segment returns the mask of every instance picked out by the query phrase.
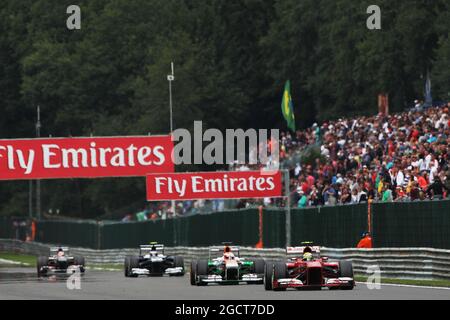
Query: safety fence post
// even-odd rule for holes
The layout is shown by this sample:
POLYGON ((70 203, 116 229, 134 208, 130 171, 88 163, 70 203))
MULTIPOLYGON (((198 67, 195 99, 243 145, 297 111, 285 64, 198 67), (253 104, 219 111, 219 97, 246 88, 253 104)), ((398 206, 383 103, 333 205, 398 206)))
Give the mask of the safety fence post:
POLYGON ((259 212, 259 240, 257 244, 256 243, 256 248, 261 249, 263 248, 263 206, 259 206, 258 210, 259 212))
POLYGON ((286 209, 286 223, 285 227, 286 235, 286 242, 285 247, 291 246, 291 212, 290 185, 290 181, 289 170, 286 169, 282 171, 284 171, 285 187, 285 191, 286 205, 285 203, 286 209))

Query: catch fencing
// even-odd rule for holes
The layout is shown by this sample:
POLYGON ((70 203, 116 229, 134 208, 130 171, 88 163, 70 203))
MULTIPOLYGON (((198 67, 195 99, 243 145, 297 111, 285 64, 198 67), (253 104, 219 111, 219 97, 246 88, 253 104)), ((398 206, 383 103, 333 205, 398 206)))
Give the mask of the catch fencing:
MULTIPOLYGON (((296 245, 303 241, 311 241, 323 246, 337 248, 350 248, 356 246, 362 233, 367 230, 370 220, 374 248, 422 247, 450 249, 450 200, 433 201, 404 202, 386 203, 372 203, 369 217, 367 204, 329 206, 291 210, 291 244, 296 245)), ((63 221, 42 220, 37 222, 37 231, 35 240, 44 243, 60 243, 66 245, 96 249, 128 248, 155 241, 170 247, 202 247, 229 241, 242 246, 253 247, 259 242, 260 219, 258 208, 249 208, 208 214, 201 214, 173 219, 138 222, 89 221, 85 220, 63 221)), ((264 248, 283 248, 286 243, 286 233, 285 210, 278 208, 264 208, 262 216, 262 242, 264 248)), ((0 227, 0 238, 9 238, 14 237, 12 222, 2 219, 0 227)))
MULTIPOLYGON (((36 240, 45 243, 59 243, 96 249, 105 249, 135 247, 140 244, 156 241, 172 247, 183 246, 192 246, 197 247, 213 245, 228 241, 244 246, 254 246, 259 240, 259 213, 257 208, 237 210, 207 214, 202 214, 174 219, 123 223, 103 221, 39 221, 37 225, 38 230, 36 240)), ((332 247, 352 247, 358 242, 361 233, 366 230, 367 216, 367 205, 359 205, 302 209, 293 209, 291 226, 292 230, 292 243, 299 243, 306 240, 332 247)), ((285 247, 286 235, 285 211, 281 209, 263 209, 263 247, 268 248, 285 247)))

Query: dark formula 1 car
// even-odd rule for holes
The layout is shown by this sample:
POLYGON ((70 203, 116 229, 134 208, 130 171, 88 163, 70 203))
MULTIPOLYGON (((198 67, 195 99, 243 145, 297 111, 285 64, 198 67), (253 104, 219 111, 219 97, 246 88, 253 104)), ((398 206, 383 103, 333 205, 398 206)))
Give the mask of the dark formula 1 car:
POLYGON ((141 245, 140 248, 139 256, 127 256, 125 259, 125 277, 138 277, 139 275, 156 276, 170 275, 171 276, 182 276, 185 274, 183 257, 179 256, 164 256, 164 245, 155 243, 148 245, 141 245))
POLYGON ((191 285, 207 285, 208 283, 231 284, 239 284, 241 281, 249 284, 262 284, 263 280, 265 261, 262 259, 257 259, 247 260, 239 256, 239 247, 232 247, 225 243, 225 247, 211 247, 209 250, 209 260, 203 259, 195 260, 191 262, 190 281, 191 285), (223 250, 223 255, 216 258, 215 254, 220 254, 223 250))
POLYGON ((68 274, 77 272, 84 273, 85 269, 85 261, 84 257, 80 256, 70 256, 68 247, 51 247, 49 256, 39 256, 37 260, 37 272, 38 276, 43 276, 51 274, 68 274))
POLYGON ((320 247, 307 245, 300 247, 288 247, 286 251, 287 255, 295 255, 295 257, 290 258, 286 261, 273 262, 266 264, 264 280, 265 290, 285 291, 287 288, 304 289, 320 289, 324 287, 331 289, 336 289, 353 290, 355 283, 353 277, 353 270, 351 262, 342 260, 338 261, 329 261, 328 258, 320 256, 320 247))

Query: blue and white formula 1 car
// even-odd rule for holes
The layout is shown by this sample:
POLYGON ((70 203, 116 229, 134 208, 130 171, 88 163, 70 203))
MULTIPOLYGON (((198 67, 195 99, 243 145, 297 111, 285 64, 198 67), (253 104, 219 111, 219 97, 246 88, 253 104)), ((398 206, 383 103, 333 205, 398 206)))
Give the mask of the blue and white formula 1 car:
POLYGON ((140 248, 139 256, 127 256, 125 259, 124 269, 125 277, 138 277, 139 275, 154 276, 161 276, 165 275, 174 276, 183 276, 185 273, 183 256, 168 256, 164 255, 164 245, 155 243, 148 245, 141 245, 140 248))

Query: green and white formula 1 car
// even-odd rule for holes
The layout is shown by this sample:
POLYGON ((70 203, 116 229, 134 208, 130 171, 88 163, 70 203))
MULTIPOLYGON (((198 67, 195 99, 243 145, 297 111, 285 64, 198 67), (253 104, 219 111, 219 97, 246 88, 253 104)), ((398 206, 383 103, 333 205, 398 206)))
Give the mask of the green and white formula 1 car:
POLYGON ((249 284, 263 284, 265 261, 262 259, 249 259, 241 258, 239 254, 239 248, 228 243, 224 243, 224 247, 209 247, 209 259, 200 259, 191 261, 190 281, 191 285, 195 285, 199 286, 211 283, 226 284, 238 284, 242 282, 249 284), (221 256, 217 257, 215 256, 223 252, 221 256))

